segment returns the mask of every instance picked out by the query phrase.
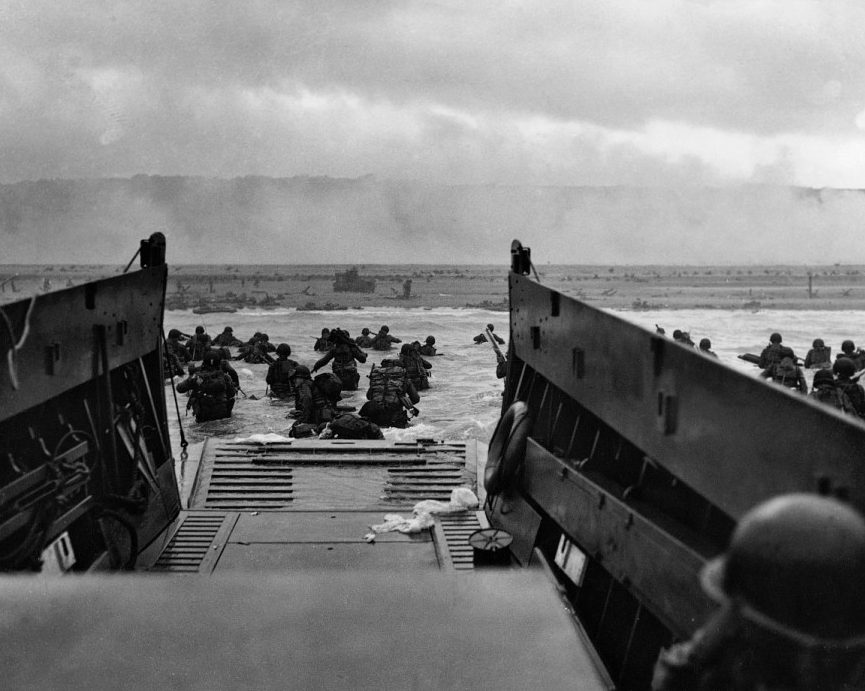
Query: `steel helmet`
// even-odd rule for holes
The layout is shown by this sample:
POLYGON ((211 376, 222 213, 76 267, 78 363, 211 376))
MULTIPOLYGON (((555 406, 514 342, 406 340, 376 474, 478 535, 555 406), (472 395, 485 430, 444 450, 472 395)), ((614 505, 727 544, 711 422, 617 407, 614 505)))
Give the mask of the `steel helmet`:
POLYGON ((821 369, 816 372, 813 379, 813 384, 815 387, 821 384, 834 384, 834 378, 831 371, 827 369, 821 369))
POLYGON ((288 357, 291 353, 291 349, 289 345, 285 343, 281 343, 276 347, 276 352, 278 356, 283 356, 288 357))
POLYGON ((838 357, 833 364, 833 372, 838 376, 842 378, 850 378, 856 371, 856 366, 851 359, 844 357, 838 357))
POLYGON ((780 333, 776 332, 775 332, 771 334, 769 339, 771 343, 781 343, 782 341, 782 337, 780 333))
POLYGON ((710 339, 706 338, 702 338, 699 344, 700 349, 707 350, 711 349, 711 344, 712 346, 710 339))
POLYGON ((847 353, 852 353, 855 349, 855 345, 853 341, 848 339, 842 342, 841 347, 842 352, 847 353))
POLYGON ((203 326, 199 326, 195 327, 195 333, 198 334, 202 334, 206 331, 205 330, 203 326))
POLYGON ((366 327, 365 326, 362 330, 362 335, 367 335, 370 333, 370 329, 366 327))
POLYGON ((411 344, 407 343, 403 343, 400 349, 400 354, 402 355, 406 355, 411 353, 413 349, 411 344))
POLYGON ((181 337, 181 332, 177 329, 171 329, 168 333, 168 338, 177 339, 181 337))
POLYGON ((435 343, 436 341, 435 337, 431 335, 430 335, 426 337, 425 341, 426 343, 431 345, 435 343))
POLYGON ((865 637, 865 524, 865 518, 855 510, 837 500, 810 494, 789 494, 773 498, 748 511, 740 520, 725 554, 707 564, 701 575, 703 587, 709 596, 721 603, 734 602, 742 606, 742 615, 759 626, 799 642, 832 641, 839 642, 865 637))
POLYGON ((203 365, 208 366, 218 367, 221 360, 219 352, 215 350, 208 350, 203 357, 203 365))
POLYGON ((823 348, 825 345, 823 339, 818 338, 813 340, 812 347, 815 348, 823 348))
POLYGON ((311 378, 311 373, 308 367, 303 365, 299 365, 294 371, 292 378, 304 378, 308 379, 311 378))
POLYGON ((383 325, 380 330, 380 332, 384 333, 388 333, 389 332, 389 328, 387 325, 383 325))

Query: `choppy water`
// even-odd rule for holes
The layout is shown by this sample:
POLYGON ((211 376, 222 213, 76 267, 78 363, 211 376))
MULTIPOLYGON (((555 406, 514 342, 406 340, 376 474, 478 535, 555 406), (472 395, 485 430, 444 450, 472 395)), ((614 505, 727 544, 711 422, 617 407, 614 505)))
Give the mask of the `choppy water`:
MULTIPOLYGON (((507 313, 450 308, 369 308, 345 311, 262 311, 246 310, 231 314, 194 315, 189 311, 170 311, 165 314, 165 326, 189 333, 200 323, 214 336, 229 324, 237 336, 244 340, 257 331, 267 332, 272 343, 287 342, 292 348, 292 358, 311 367, 319 357, 312 347, 322 328, 341 327, 358 336, 364 326, 376 332, 383 323, 388 325, 392 334, 404 341, 422 340, 434 334, 440 356, 429 359, 433 366, 430 390, 421 393, 420 414, 408 430, 385 429, 386 438, 402 440, 419 438, 488 440, 499 416, 503 384, 495 375, 496 357, 488 344, 474 345, 472 339, 490 322, 507 339, 507 313)), ((624 311, 615 313, 632 322, 653 330, 658 323, 671 335, 675 328, 689 331, 695 343, 707 336, 723 363, 756 377, 758 369, 736 357, 743 352, 759 353, 774 330, 783 334, 784 342, 803 358, 815 338, 821 338, 837 352, 843 339, 865 340, 861 330, 865 311, 783 311, 662 310, 642 312, 624 311)), ((269 432, 286 434, 292 422, 286 418, 289 406, 275 403, 264 397, 267 366, 235 362, 244 392, 260 400, 239 398, 231 419, 198 424, 184 414, 186 396, 178 396, 185 434, 191 445, 213 435, 230 437, 269 432)), ((371 365, 385 355, 370 349, 367 363, 360 366, 362 390, 371 365)), ((365 390, 347 394, 343 403, 360 407, 364 401, 365 390)), ((172 415, 172 441, 176 449, 179 439, 176 416, 172 415)), ((165 388, 170 412, 175 409, 170 387, 165 388)))

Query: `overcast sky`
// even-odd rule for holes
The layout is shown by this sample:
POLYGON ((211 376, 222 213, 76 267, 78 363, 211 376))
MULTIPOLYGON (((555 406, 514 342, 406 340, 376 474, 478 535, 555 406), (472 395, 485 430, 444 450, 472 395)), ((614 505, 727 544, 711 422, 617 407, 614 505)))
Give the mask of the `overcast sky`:
POLYGON ((129 176, 139 174, 231 177, 245 174, 404 178, 440 183, 621 184, 671 184, 758 181, 812 186, 865 187, 865 3, 818 0, 739 1, 627 0, 512 2, 362 2, 206 2, 192 0, 130 3, 2 0, 0 8, 0 183, 43 178, 129 176))

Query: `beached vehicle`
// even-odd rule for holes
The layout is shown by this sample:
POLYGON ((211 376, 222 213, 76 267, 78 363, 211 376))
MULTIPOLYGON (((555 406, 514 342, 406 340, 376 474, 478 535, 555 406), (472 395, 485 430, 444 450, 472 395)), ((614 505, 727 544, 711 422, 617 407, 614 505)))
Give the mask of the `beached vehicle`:
POLYGON ((336 272, 333 287, 334 292, 348 292, 371 293, 375 292, 376 284, 376 280, 364 278, 359 275, 357 267, 353 267, 344 272, 336 272))
POLYGON ((865 476, 860 461, 865 425, 789 392, 743 375, 699 353, 548 288, 530 278, 531 256, 517 242, 512 249, 508 370, 502 417, 489 447, 474 440, 360 440, 208 439, 199 457, 183 463, 194 479, 175 477, 162 384, 162 325, 166 278, 164 239, 157 234, 142 244, 141 270, 4 305, 0 347, 6 357, 0 375, 0 564, 5 570, 65 574, 62 578, 14 578, 1 581, 4 683, 11 688, 162 686, 210 688, 646 688, 659 648, 692 632, 712 607, 696 582, 700 566, 723 548, 739 515, 765 497, 794 490, 836 495, 865 507, 865 476), (420 499, 438 502, 416 532, 371 531, 385 514, 414 509, 420 499), (784 424, 780 440, 766 430, 784 424))

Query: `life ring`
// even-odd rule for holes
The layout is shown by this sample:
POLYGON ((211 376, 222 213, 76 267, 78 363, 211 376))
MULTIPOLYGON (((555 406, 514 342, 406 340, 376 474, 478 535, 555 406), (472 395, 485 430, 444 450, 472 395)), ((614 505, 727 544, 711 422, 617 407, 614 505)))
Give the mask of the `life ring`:
POLYGON ((515 401, 508 408, 499 420, 488 447, 487 460, 484 473, 484 487, 489 495, 496 495, 511 485, 524 458, 529 429, 531 424, 528 407, 524 401, 515 401))

